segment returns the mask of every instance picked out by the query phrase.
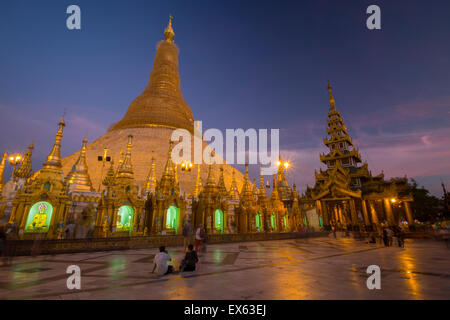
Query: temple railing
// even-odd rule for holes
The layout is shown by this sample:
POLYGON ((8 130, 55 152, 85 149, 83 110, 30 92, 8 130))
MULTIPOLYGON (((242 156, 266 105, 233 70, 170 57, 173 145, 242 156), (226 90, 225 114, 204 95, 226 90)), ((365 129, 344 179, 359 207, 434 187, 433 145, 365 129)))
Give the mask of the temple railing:
MULTIPOLYGON (((17 256, 26 255, 57 254, 68 253, 89 252, 119 250, 153 248, 158 247, 163 245, 169 248, 183 245, 183 237, 180 235, 168 235, 162 236, 157 235, 153 236, 125 237, 79 239, 49 240, 24 240, 8 241, 7 245, 12 245, 13 254, 17 256)), ((279 240, 328 236, 328 232, 292 232, 290 233, 258 233, 236 234, 220 234, 208 235, 207 244, 213 244, 239 242, 279 240)), ((192 237, 192 244, 194 241, 194 237, 192 237)))

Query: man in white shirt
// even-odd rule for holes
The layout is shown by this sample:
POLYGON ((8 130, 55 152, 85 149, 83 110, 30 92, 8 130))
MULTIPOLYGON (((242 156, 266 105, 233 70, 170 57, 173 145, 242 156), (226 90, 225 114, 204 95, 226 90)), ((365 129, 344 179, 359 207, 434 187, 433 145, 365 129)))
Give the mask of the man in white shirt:
POLYGON ((173 266, 167 264, 168 261, 171 261, 171 259, 167 252, 165 250, 165 246, 161 246, 159 249, 159 253, 155 255, 154 260, 154 267, 152 271, 153 274, 155 270, 155 268, 158 275, 163 275, 174 272, 173 271, 173 266))

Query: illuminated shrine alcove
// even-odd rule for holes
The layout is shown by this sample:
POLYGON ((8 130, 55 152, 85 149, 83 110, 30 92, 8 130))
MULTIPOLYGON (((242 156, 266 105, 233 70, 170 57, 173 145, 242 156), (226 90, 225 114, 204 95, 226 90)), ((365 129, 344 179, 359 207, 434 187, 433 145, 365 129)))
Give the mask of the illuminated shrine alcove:
POLYGON ((285 231, 288 231, 289 229, 289 222, 288 217, 286 214, 284 217, 284 225, 285 231))
POLYGON ((272 213, 271 216, 271 226, 273 230, 273 231, 277 231, 276 218, 275 213, 272 213))
POLYGON ((179 225, 180 213, 180 209, 174 206, 170 206, 167 210, 166 215, 166 228, 170 230, 175 230, 173 231, 177 232, 179 225))
POLYGON ((223 222, 224 220, 223 214, 222 210, 218 209, 215 212, 214 226, 217 232, 222 233, 224 228, 223 222))
POLYGON ((133 222, 134 213, 134 209, 130 206, 126 205, 120 207, 117 214, 116 231, 127 231, 131 230, 133 222))
POLYGON ((53 212, 53 206, 49 202, 43 201, 39 201, 32 206, 29 211, 27 219, 25 228, 25 232, 47 232, 50 225, 53 212))
POLYGON ((262 225, 261 220, 262 218, 261 213, 258 213, 256 216, 256 228, 260 230, 261 230, 262 225))

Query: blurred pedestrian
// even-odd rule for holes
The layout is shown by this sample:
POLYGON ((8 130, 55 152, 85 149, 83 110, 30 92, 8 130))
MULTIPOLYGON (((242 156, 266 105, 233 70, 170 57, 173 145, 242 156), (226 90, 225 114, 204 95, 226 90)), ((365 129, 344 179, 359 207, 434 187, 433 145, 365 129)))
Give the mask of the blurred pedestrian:
POLYGON ((388 247, 389 246, 389 242, 387 228, 383 228, 382 233, 382 237, 385 247, 388 247))
POLYGON ((195 271, 196 268, 196 264, 199 260, 196 251, 194 251, 194 247, 191 243, 190 245, 189 243, 188 250, 185 255, 185 257, 182 261, 180 268, 180 271, 195 271))
POLYGON ((201 225, 197 228, 195 236, 195 251, 198 253, 200 253, 203 245, 204 235, 205 237, 205 232, 203 228, 203 225, 201 225))
POLYGON ((184 250, 185 252, 192 239, 193 229, 192 225, 188 219, 187 221, 184 225, 182 230, 184 246, 184 250))

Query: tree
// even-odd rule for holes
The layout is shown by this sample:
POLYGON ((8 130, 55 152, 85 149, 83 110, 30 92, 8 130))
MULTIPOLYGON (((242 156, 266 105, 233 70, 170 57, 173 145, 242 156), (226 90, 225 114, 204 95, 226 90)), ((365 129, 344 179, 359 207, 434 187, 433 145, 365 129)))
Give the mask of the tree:
POLYGON ((412 204, 412 208, 414 216, 414 218, 422 222, 433 222, 438 221, 443 219, 444 207, 443 201, 434 196, 426 189, 423 186, 419 188, 417 183, 414 179, 410 179, 409 185, 410 191, 413 197, 414 201, 412 204))

